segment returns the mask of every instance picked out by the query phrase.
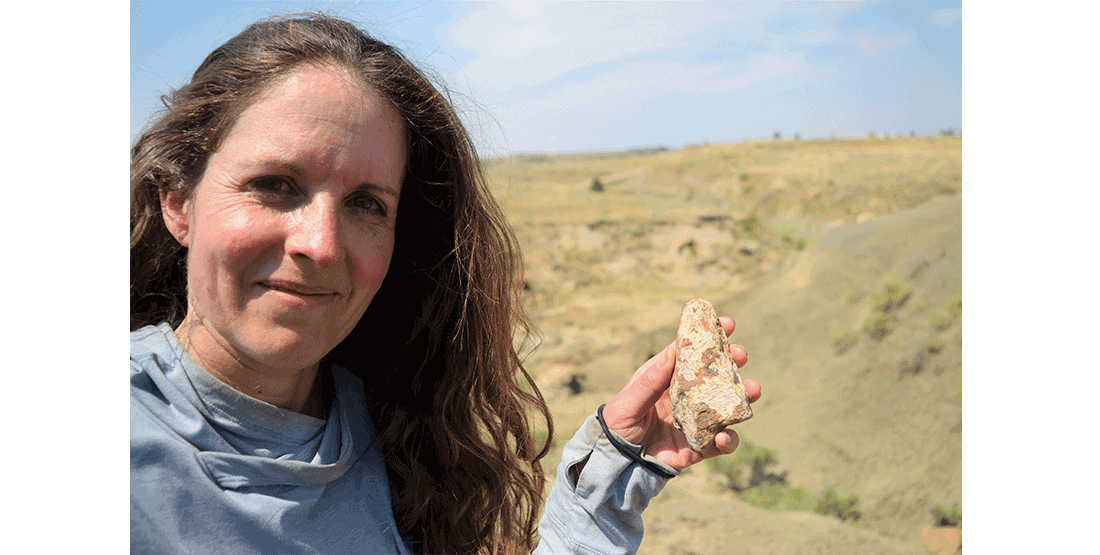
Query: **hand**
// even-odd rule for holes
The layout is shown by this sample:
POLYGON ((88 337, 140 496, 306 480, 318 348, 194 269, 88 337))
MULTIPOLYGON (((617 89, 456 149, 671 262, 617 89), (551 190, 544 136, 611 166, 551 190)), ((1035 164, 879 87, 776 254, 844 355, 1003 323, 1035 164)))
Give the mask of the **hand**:
MULTIPOLYGON (((676 355, 676 346, 673 342, 639 368, 621 391, 606 404, 603 411, 603 418, 609 429, 631 443, 645 446, 645 453, 677 470, 682 470, 707 458, 734 452, 739 442, 738 435, 731 428, 719 433, 715 438, 715 445, 710 447, 703 455, 696 453, 689 447, 686 436, 674 424, 669 397, 669 389, 673 374, 676 355)), ((730 354, 739 369, 747 363, 748 356, 746 350, 740 345, 730 344, 730 354)), ((750 403, 757 401, 761 395, 761 386, 756 380, 743 379, 750 403)), ((720 317, 720 323, 728 337, 735 330, 735 323, 730 317, 720 317)))

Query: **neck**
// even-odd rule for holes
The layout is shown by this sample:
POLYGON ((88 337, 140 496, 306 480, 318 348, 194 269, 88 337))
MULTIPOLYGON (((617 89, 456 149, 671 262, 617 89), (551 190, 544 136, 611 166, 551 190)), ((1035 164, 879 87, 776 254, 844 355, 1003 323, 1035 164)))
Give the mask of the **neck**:
POLYGON ((319 362, 302 369, 283 369, 261 364, 233 350, 229 344, 188 315, 178 328, 173 331, 189 355, 204 369, 219 380, 245 395, 281 408, 319 418, 323 417, 325 404, 318 378, 319 362))

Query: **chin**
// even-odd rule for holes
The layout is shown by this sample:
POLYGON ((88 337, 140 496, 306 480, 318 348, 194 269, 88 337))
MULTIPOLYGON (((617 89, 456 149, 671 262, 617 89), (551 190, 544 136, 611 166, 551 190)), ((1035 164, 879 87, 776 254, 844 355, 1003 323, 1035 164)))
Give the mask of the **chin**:
POLYGON ((295 371, 315 365, 335 346, 313 336, 300 334, 287 329, 280 329, 266 333, 253 344, 252 356, 257 362, 273 368, 291 371, 295 371))

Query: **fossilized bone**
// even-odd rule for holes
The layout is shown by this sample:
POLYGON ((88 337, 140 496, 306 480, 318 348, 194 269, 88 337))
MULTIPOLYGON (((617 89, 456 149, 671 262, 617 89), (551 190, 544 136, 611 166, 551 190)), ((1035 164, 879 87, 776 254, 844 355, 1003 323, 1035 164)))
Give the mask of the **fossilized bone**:
POLYGON ((694 299, 684 305, 677 334, 677 354, 670 392, 670 400, 675 424, 686 435, 691 448, 700 454, 714 442, 714 437, 728 426, 751 418, 752 413, 745 389, 729 350, 726 337, 713 306, 703 299, 694 299))

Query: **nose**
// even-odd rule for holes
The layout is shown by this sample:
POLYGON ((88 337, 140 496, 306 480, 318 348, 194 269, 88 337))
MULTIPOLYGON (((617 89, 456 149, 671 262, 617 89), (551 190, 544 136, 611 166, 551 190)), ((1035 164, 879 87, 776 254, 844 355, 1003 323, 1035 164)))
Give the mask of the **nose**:
POLYGON ((320 267, 332 266, 343 257, 343 249, 340 237, 340 228, 338 212, 333 203, 321 198, 314 198, 311 202, 299 208, 296 212, 296 219, 287 239, 287 251, 292 257, 311 260, 320 267))

